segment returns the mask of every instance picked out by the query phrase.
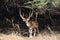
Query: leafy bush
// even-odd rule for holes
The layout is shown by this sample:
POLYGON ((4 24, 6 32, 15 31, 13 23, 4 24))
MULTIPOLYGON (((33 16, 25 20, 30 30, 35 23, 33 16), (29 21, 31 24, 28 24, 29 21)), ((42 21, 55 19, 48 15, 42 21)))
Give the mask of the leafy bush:
POLYGON ((25 4, 25 7, 32 8, 45 8, 51 5, 55 7, 59 5, 60 5, 60 0, 31 0, 33 1, 29 1, 23 4, 25 4), (47 6, 47 4, 48 4, 48 5, 47 6))

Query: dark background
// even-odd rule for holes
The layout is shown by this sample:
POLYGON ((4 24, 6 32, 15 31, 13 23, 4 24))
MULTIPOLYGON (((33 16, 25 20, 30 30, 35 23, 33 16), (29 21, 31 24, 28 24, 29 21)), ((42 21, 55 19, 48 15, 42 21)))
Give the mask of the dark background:
MULTIPOLYGON (((14 23, 17 23, 18 22, 19 25, 20 25, 20 29, 21 29, 21 31, 24 31, 25 32, 25 31, 28 31, 28 28, 26 25, 22 20, 21 17, 19 16, 19 9, 21 8, 22 9, 22 12, 24 12, 24 14, 29 14, 30 11, 30 9, 22 7, 22 8, 15 5, 13 4, 13 5, 11 3, 7 4, 5 1, 5 0, 4 1, 0 0, 0 33, 4 33, 5 34, 5 33, 11 33, 13 31, 13 27, 10 22, 7 21, 7 22, 5 18, 8 18, 10 21, 12 18, 14 18, 14 23), (9 9, 7 10, 7 8, 9 9), (7 6, 7 7, 6 6, 7 6)), ((52 10, 47 10, 45 11, 45 14, 38 15, 38 17, 37 20, 39 24, 39 31, 41 32, 41 31, 43 31, 43 30, 49 30, 47 29, 47 25, 49 25, 50 28, 51 28, 52 31, 57 31, 58 33, 60 33, 60 8, 59 8, 60 6, 57 7, 51 7, 52 10), (54 11, 55 10, 55 11, 54 11)), ((16 1, 16 4, 23 5, 24 2, 26 2, 24 0, 20 0, 20 1, 18 0, 16 1)), ((33 15, 33 19, 34 19, 34 15, 33 15)), ((9 1, 10 2, 10 1, 9 1)), ((13 3, 13 2, 12 2, 13 3)))

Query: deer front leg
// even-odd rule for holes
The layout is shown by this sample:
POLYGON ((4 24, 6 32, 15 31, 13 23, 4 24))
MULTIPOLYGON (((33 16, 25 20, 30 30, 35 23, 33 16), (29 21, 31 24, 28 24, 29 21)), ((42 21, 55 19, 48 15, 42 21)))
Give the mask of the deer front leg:
POLYGON ((29 38, 32 38, 32 28, 29 28, 29 38))
POLYGON ((34 29, 34 34, 33 34, 35 38, 36 34, 36 29, 34 29))

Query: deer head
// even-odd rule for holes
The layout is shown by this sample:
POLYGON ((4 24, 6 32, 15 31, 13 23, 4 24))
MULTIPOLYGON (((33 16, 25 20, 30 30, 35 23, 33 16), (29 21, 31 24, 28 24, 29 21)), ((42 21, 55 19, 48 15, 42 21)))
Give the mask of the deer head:
POLYGON ((31 10, 28 17, 26 18, 25 19, 24 14, 25 13, 21 14, 21 9, 19 12, 20 16, 22 19, 26 24, 27 26, 31 25, 29 23, 29 21, 33 14, 33 10, 31 14, 31 10))

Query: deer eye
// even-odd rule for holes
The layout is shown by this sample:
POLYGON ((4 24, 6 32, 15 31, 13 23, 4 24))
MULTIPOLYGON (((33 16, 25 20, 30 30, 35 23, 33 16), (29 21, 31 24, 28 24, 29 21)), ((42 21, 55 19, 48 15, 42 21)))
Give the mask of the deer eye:
POLYGON ((25 21, 24 19, 23 21, 25 21))

